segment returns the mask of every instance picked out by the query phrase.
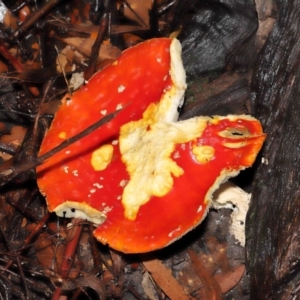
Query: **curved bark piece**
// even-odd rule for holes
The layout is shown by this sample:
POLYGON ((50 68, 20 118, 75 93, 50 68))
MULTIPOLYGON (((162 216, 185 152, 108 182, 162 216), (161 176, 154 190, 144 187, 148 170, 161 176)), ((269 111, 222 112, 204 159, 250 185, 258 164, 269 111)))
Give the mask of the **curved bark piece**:
POLYGON ((300 243, 299 230, 300 222, 299 211, 300 195, 299 191, 300 173, 300 156, 299 147, 300 127, 299 118, 300 104, 299 100, 300 82, 299 70, 300 54, 300 8, 297 1, 281 1, 277 1, 278 9, 278 19, 257 64, 253 79, 252 92, 257 110, 256 115, 262 122, 268 136, 262 152, 264 159, 269 164, 261 165, 258 169, 251 204, 246 224, 248 261, 248 269, 251 276, 251 299, 291 299, 293 294, 296 296, 300 278, 299 258, 300 254, 300 243))

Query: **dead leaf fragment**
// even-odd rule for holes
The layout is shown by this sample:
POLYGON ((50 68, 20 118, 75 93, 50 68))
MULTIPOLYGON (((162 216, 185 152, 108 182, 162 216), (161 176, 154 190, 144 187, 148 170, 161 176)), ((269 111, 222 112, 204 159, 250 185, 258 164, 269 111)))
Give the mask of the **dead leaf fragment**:
POLYGON ((23 140, 27 130, 25 127, 16 125, 17 126, 13 126, 10 131, 10 134, 5 134, 1 136, 0 141, 9 145, 20 146, 23 140))
MULTIPOLYGON (((92 47, 95 41, 95 39, 91 38, 75 38, 71 37, 73 38, 66 38, 61 40, 67 44, 75 48, 81 53, 87 56, 88 57, 90 57, 92 47)), ((99 57, 98 55, 99 60, 110 59, 114 59, 118 58, 121 53, 120 49, 107 43, 102 43, 101 48, 100 46, 99 57)))
POLYGON ((73 71, 74 68, 73 63, 74 56, 74 52, 71 46, 67 45, 58 55, 56 61, 56 68, 58 73, 61 73, 63 69, 64 71, 65 72, 69 72, 73 71))
MULTIPOLYGON (((56 272, 58 271, 58 267, 61 263, 65 247, 63 243, 57 243, 56 237, 51 237, 48 233, 44 232, 38 236, 38 238, 34 244, 35 249, 37 258, 40 263, 46 271, 48 270, 52 270, 56 272)), ((28 224, 27 229, 30 233, 36 226, 36 224, 28 224)))
POLYGON ((188 250, 188 253, 192 262, 194 268, 203 285, 204 285, 205 295, 205 299, 209 299, 220 300, 222 299, 222 292, 220 287, 218 283, 211 274, 207 271, 205 267, 197 256, 195 252, 191 250, 188 250))
POLYGON ((106 292, 105 287, 101 279, 87 274, 84 274, 84 276, 78 278, 74 281, 75 280, 68 280, 64 281, 62 288, 65 290, 71 290, 79 287, 79 288, 83 289, 84 288, 90 288, 94 290, 98 295, 100 300, 101 299, 106 299, 106 292))
POLYGON ((235 268, 231 271, 224 273, 219 273, 214 276, 214 277, 220 286, 222 292, 225 293, 226 293, 235 287, 240 281, 245 271, 245 265, 241 265, 235 268))
POLYGON ((143 264, 148 272, 150 273, 153 279, 156 283, 164 292, 170 299, 183 300, 187 300, 189 299, 187 295, 185 293, 183 289, 172 275, 171 270, 165 267, 159 260, 155 259, 149 259, 151 260, 147 260, 143 261, 143 264))

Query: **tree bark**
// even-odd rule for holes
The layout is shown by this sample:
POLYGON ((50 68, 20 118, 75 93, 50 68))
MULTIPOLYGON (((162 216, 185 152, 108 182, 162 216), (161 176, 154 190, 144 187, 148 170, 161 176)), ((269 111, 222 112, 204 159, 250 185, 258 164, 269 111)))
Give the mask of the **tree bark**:
POLYGON ((299 71, 300 59, 300 0, 277 0, 278 16, 272 32, 258 60, 253 76, 251 89, 253 105, 256 109, 256 116, 262 121, 267 137, 262 153, 268 164, 261 164, 258 168, 252 196, 252 201, 248 215, 246 228, 247 240, 248 269, 251 278, 250 299, 295 299, 300 293, 299 285, 300 275, 300 187, 300 103, 299 99, 300 89, 300 75, 299 71))

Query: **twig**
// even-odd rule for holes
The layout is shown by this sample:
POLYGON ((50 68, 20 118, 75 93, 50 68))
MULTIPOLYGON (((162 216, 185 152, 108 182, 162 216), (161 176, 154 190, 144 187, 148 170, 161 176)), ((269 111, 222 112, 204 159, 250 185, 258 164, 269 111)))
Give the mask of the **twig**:
POLYGON ((148 28, 148 26, 145 22, 136 12, 131 6, 129 2, 128 4, 128 1, 125 0, 123 1, 129 9, 140 21, 144 27, 148 28))
POLYGON ((23 71, 24 71, 23 67, 19 61, 9 52, 3 40, 4 39, 0 39, 0 54, 12 65, 15 70, 21 73, 23 71))
MULTIPOLYGON (((11 173, 9 175, 0 177, 2 179, 0 183, 0 187, 4 186, 10 181, 18 176, 22 173, 30 170, 36 167, 41 164, 52 156, 65 148, 70 145, 78 141, 84 137, 88 135, 100 127, 112 120, 123 108, 113 113, 107 115, 101 119, 78 134, 64 141, 59 145, 51 150, 40 156, 32 163, 26 163, 19 166, 13 166, 9 169, 11 173)), ((9 170, 3 170, 0 166, 0 172, 9 170)))
MULTIPOLYGON (((63 257, 63 260, 61 264, 59 275, 63 281, 68 276, 70 269, 73 263, 75 254, 81 234, 82 228, 82 224, 80 224, 82 220, 78 219, 73 219, 72 221, 72 225, 77 227, 75 228, 70 229, 72 230, 76 230, 74 236, 70 230, 67 238, 67 240, 69 235, 72 235, 72 237, 66 246, 63 257)), ((62 290, 61 286, 57 286, 55 292, 53 293, 52 300, 59 300, 62 290)))
POLYGON ((195 271, 202 283, 204 287, 205 297, 205 299, 218 300, 224 299, 223 298, 222 292, 220 286, 213 276, 208 276, 209 274, 202 263, 197 256, 195 252, 189 249, 188 254, 190 258, 195 271))
MULTIPOLYGON (((48 220, 50 215, 49 212, 40 220, 40 221, 34 229, 30 234, 24 241, 24 243, 23 247, 19 250, 17 251, 17 255, 20 255, 25 248, 27 247, 34 237, 41 229, 46 223, 48 220)), ((5 267, 7 269, 9 269, 12 264, 13 264, 13 260, 11 258, 7 263, 5 267)))
MULTIPOLYGON (((20 73, 24 71, 24 69, 22 65, 8 50, 3 40, 3 39, 0 38, 0 53, 13 67, 16 71, 20 72, 20 73)), ((28 88, 26 85, 22 84, 22 86, 24 90, 29 96, 31 95, 38 96, 39 94, 39 92, 37 88, 32 86, 28 88)))
POLYGON ((44 6, 40 8, 33 14, 24 22, 21 25, 13 34, 13 37, 17 39, 18 38, 22 35, 31 27, 43 16, 47 13, 54 7, 62 1, 63 0, 52 0, 48 2, 46 2, 44 6))
POLYGON ((108 22, 108 13, 110 5, 110 0, 105 0, 105 11, 102 17, 99 27, 97 37, 92 47, 91 55, 90 59, 89 64, 85 71, 85 80, 89 80, 91 76, 95 73, 96 69, 97 62, 99 54, 99 50, 102 43, 104 39, 104 36, 107 30, 108 22))
POLYGON ((93 238, 93 236, 94 226, 90 224, 89 227, 90 237, 91 252, 93 257, 94 263, 94 265, 93 274, 96 275, 101 272, 103 271, 102 264, 101 260, 99 259, 98 250, 97 244, 95 238, 93 238))
POLYGON ((150 255, 150 259, 145 258, 147 259, 144 260, 144 256, 140 256, 143 261, 144 262, 142 262, 146 269, 151 275, 153 279, 157 284, 164 292, 170 299, 186 300, 190 299, 189 298, 185 293, 182 286, 180 286, 176 279, 172 276, 172 274, 171 270, 167 268, 157 259, 153 258, 150 255))
MULTIPOLYGON (((17 298, 14 299, 25 299, 23 291, 22 291, 16 286, 12 284, 11 280, 8 279, 5 275, 0 272, 0 279, 5 282, 5 284, 10 288, 8 288, 12 294, 17 295, 17 298)), ((14 275, 19 276, 18 274, 14 274, 14 275)), ((0 267, 0 271, 2 268, 3 267, 0 267)), ((12 299, 11 297, 8 299, 12 299)))
MULTIPOLYGON (((28 287, 26 283, 26 281, 23 270, 20 260, 19 256, 16 256, 16 260, 19 271, 20 277, 21 275, 21 280, 23 284, 25 291, 25 295, 26 299, 29 299, 29 292, 28 287)), ((2 236, 9 251, 14 252, 14 250, 12 246, 6 236, 1 226, 0 227, 0 232, 2 236)))
POLYGON ((8 144, 1 142, 0 143, 0 151, 11 155, 14 155, 18 148, 18 146, 16 146, 13 144, 8 144))
POLYGON ((40 231, 47 222, 50 216, 50 214, 48 211, 44 216, 39 222, 37 225, 25 239, 24 242, 24 247, 23 245, 22 249, 26 248, 35 236, 36 234, 40 232, 40 231))
MULTIPOLYGON (((15 70, 21 73, 24 72, 24 69, 22 65, 8 50, 3 40, 3 39, 0 38, 0 54, 12 65, 15 70)), ((30 97, 31 95, 36 96, 40 95, 39 94, 39 90, 36 87, 32 86, 28 88, 25 84, 21 84, 24 90, 28 95, 30 97)))

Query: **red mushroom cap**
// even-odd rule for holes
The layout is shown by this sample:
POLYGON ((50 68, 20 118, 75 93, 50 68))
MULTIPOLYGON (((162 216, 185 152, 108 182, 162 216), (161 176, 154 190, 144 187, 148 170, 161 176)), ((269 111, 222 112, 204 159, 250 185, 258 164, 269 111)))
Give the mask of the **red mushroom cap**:
POLYGON ((177 107, 181 106, 185 87, 185 75, 180 56, 180 46, 179 41, 165 38, 149 40, 125 51, 117 61, 94 76, 87 85, 72 95, 66 96, 43 142, 40 154, 49 151, 65 139, 73 136, 97 121, 105 114, 114 112, 120 105, 125 108, 111 121, 91 134, 55 155, 38 168, 38 185, 47 198, 49 210, 54 211, 60 216, 85 218, 99 226, 94 233, 97 239, 117 250, 129 253, 147 252, 166 246, 199 224, 205 216, 211 203, 213 192, 222 182, 235 175, 241 170, 252 165, 260 149, 265 138, 259 121, 249 116, 199 117, 177 123, 177 107))

